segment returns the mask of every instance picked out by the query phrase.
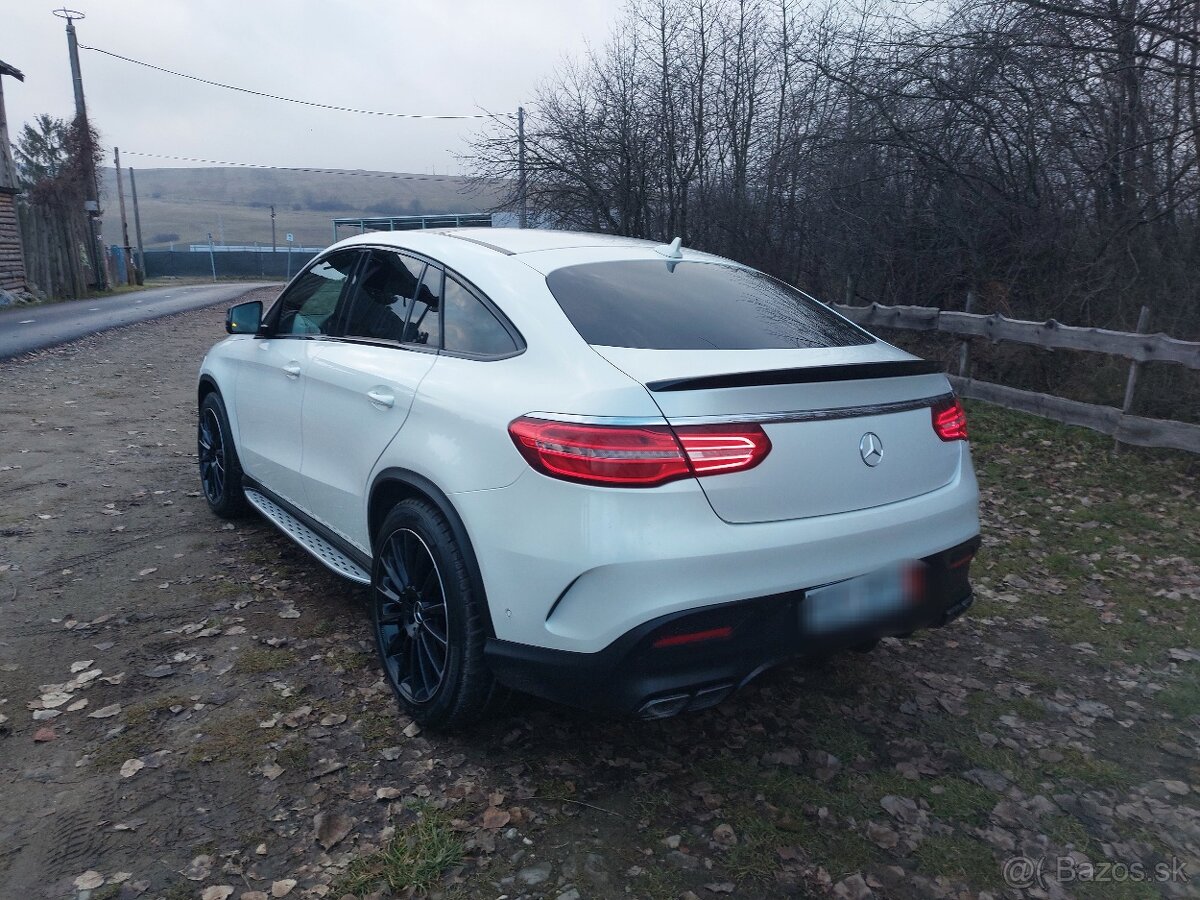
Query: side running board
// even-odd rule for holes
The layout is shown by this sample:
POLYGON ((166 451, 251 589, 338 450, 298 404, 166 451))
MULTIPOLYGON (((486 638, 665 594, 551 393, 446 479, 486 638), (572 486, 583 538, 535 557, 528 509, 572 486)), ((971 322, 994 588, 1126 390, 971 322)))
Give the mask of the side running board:
POLYGON ((371 580, 369 573, 313 530, 263 494, 248 488, 244 492, 248 502, 273 524, 321 563, 338 575, 360 584, 369 585, 371 580))

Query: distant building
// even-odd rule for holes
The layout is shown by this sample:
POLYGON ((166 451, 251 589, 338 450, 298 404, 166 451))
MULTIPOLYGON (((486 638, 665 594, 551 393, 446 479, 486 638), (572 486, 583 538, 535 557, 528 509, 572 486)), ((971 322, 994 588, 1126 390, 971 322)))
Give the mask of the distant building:
POLYGON ((22 82, 25 78, 20 70, 0 61, 0 289, 22 294, 28 290, 15 199, 18 192, 18 181, 15 165, 11 154, 3 94, 3 76, 11 76, 22 82))

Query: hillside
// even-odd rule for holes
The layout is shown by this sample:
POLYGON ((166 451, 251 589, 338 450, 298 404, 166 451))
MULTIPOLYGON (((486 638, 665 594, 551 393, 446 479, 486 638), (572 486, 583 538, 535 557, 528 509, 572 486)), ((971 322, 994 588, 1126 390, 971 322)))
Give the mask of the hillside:
MULTIPOLYGON (((293 232, 298 246, 325 246, 332 240, 332 218, 368 216, 482 212, 495 205, 498 192, 479 189, 463 178, 447 176, 366 177, 388 173, 364 173, 345 175, 220 167, 135 169, 145 249, 185 248, 187 244, 206 242, 210 230, 217 244, 271 244, 270 205, 275 204, 277 242, 282 247, 286 233, 293 232)), ((106 168, 102 173, 105 215, 105 242, 120 243, 120 221, 114 169, 106 168)), ((124 183, 131 242, 136 241, 128 173, 124 183)))

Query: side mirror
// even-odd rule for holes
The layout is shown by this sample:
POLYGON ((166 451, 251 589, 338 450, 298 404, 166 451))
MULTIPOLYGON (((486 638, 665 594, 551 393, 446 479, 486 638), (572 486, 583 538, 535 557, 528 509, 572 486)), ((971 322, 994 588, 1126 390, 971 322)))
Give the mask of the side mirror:
POLYGON ((228 334, 256 334, 262 321, 263 305, 261 301, 250 301, 231 307, 227 312, 225 327, 228 334))

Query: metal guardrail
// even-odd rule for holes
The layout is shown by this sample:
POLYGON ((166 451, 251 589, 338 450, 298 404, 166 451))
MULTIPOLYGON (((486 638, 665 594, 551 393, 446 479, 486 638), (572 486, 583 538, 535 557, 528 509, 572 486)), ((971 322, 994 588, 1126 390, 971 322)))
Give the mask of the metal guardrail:
POLYGON ((339 227, 355 227, 362 233, 369 231, 386 231, 417 230, 435 228, 492 227, 492 216, 489 212, 479 214, 449 214, 406 216, 391 216, 344 218, 336 218, 332 220, 334 243, 339 240, 339 227))

